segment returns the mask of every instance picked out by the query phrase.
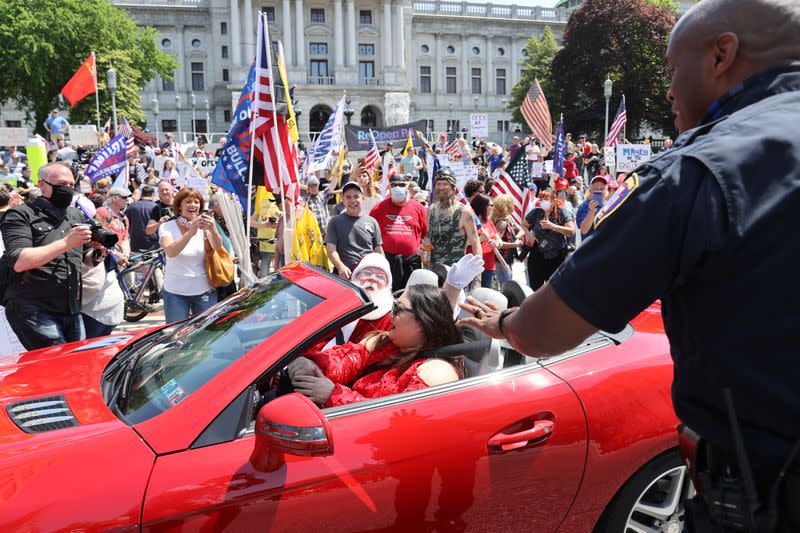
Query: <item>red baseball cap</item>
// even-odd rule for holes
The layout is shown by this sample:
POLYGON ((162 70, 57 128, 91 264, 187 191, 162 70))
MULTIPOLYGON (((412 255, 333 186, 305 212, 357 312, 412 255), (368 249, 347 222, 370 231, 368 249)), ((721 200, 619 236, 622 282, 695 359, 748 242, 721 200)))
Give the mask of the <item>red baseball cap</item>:
POLYGON ((609 177, 604 175, 598 175, 593 178, 592 177, 591 183, 593 183, 598 180, 603 181, 607 186, 609 183, 609 177))

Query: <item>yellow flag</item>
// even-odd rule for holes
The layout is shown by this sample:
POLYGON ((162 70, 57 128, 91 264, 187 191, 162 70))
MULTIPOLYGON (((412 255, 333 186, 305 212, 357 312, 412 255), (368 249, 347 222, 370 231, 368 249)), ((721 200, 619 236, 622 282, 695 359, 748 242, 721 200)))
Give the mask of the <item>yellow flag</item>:
POLYGON ((411 133, 411 129, 409 129, 407 142, 404 149, 403 154, 404 157, 408 155, 408 153, 409 149, 413 147, 413 145, 411 133))
POLYGON ((278 69, 285 92, 285 98, 288 110, 288 117, 286 122, 290 138, 294 144, 299 141, 299 136, 296 117, 291 98, 290 91, 290 87, 288 84, 288 77, 286 72, 284 51, 283 46, 281 41, 278 41, 278 69))
POLYGON ((291 258, 294 261, 309 261, 309 256, 308 254, 309 246, 306 229, 309 215, 313 218, 307 205, 306 205, 302 215, 299 216, 295 224, 294 239, 291 258))

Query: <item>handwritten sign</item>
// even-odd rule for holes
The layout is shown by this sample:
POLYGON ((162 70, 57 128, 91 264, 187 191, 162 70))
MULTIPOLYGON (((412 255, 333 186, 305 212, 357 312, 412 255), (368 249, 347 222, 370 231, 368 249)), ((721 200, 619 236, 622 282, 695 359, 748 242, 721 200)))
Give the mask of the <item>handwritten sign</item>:
POLYGON ((463 189, 467 181, 477 179, 479 170, 477 165, 466 165, 456 164, 450 167, 456 179, 456 184, 459 189, 463 191, 463 189))
POLYGON ((169 158, 165 156, 156 156, 153 163, 153 167, 159 174, 163 171, 165 164, 166 160, 171 158, 169 158))
POLYGON ((615 147, 604 147, 603 152, 604 150, 604 163, 607 167, 612 168, 616 166, 616 151, 615 147))
POLYGON ((628 173, 650 160, 652 156, 651 146, 649 144, 633 145, 617 144, 616 163, 616 172, 621 172, 628 173))
POLYGON ((0 146, 10 147, 11 146, 26 146, 28 139, 27 128, 0 128, 0 146))
POLYGON ((488 137, 488 115, 484 113, 474 113, 470 115, 470 131, 472 137, 488 137))
POLYGON ((208 181, 206 178, 198 177, 188 177, 186 180, 186 186, 194 189, 198 191, 203 197, 207 202, 208 198, 207 192, 208 190, 208 181))
POLYGON ((534 162, 531 164, 531 168, 530 175, 537 178, 541 176, 543 172, 544 168, 544 163, 542 162, 534 162))
POLYGON ((545 170, 548 174, 553 173, 554 164, 554 160, 545 160, 544 162, 544 166, 545 170))
POLYGON ((69 131, 69 139, 73 146, 99 146, 99 136, 95 125, 71 125, 69 131))
POLYGON ((436 154, 436 157, 439 163, 439 164, 442 168, 446 167, 450 165, 450 159, 448 154, 436 154))

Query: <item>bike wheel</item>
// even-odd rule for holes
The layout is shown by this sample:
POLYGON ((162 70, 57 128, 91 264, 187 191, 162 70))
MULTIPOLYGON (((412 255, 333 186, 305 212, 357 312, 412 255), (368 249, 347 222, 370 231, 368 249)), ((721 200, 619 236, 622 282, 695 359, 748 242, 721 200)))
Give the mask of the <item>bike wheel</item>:
POLYGON ((125 305, 124 318, 127 322, 137 322, 141 320, 148 314, 148 310, 139 305, 132 302, 125 301, 125 305))

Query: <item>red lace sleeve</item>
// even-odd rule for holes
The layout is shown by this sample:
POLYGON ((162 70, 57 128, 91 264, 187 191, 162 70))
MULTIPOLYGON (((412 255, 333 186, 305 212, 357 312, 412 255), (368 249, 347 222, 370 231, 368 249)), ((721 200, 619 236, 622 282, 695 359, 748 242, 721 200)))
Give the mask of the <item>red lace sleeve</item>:
POLYGON ((352 389, 345 386, 337 384, 332 391, 328 401, 324 404, 324 408, 346 405, 366 400, 367 398, 352 389))
POLYGON ((325 376, 336 384, 343 384, 350 383, 360 376, 371 354, 363 345, 351 343, 346 343, 342 345, 335 346, 323 351, 306 353, 306 356, 317 364, 325 376))

